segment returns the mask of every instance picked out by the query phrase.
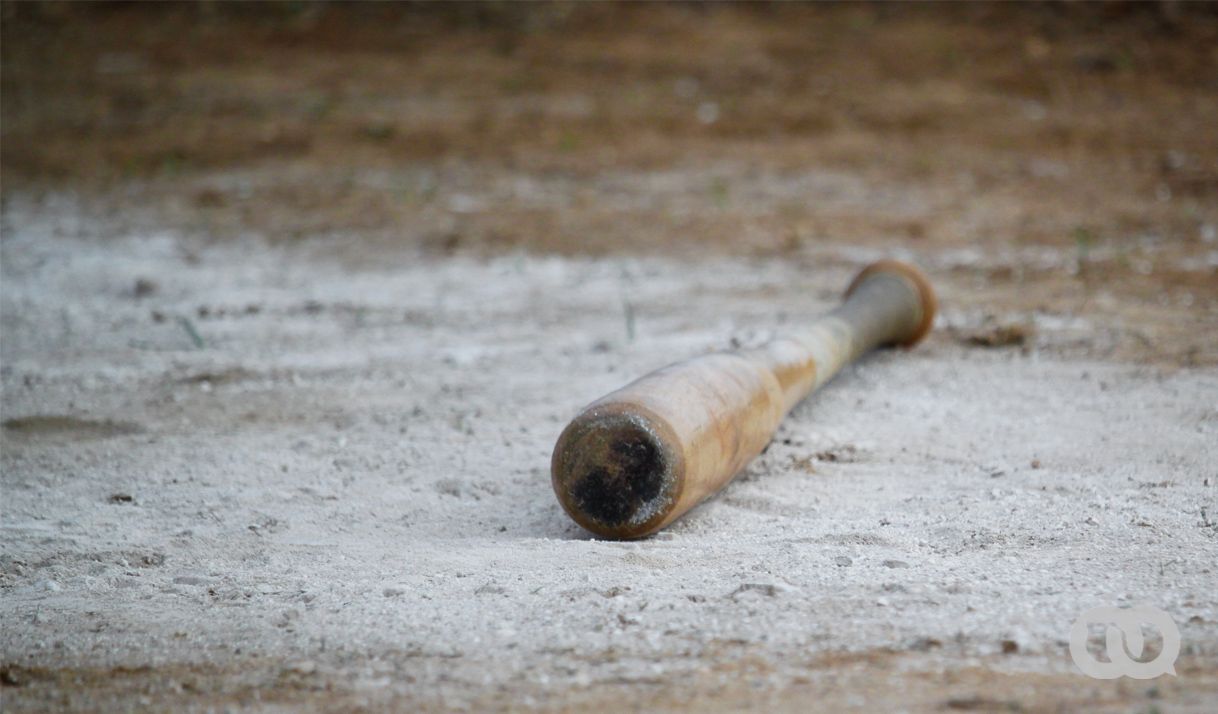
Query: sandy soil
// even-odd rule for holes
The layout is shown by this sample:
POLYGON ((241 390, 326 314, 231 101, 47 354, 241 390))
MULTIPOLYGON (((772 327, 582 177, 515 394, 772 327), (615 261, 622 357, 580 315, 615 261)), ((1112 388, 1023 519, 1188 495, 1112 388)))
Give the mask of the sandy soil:
POLYGON ((1026 711, 1213 711, 1218 695, 1218 141, 1207 125, 1218 110, 1218 25, 1208 10, 927 8, 511 8, 249 10, 3 6, 3 198, 0 215, 0 489, 0 695, 5 710, 558 709, 617 707, 1026 711), (582 404, 659 365, 706 351, 757 342, 830 307, 859 266, 891 254, 925 266, 944 300, 936 331, 917 351, 874 354, 793 412, 770 448, 726 490, 656 537, 632 544, 591 540, 564 517, 548 486, 548 455, 561 428, 582 404), (1099 682, 1079 674, 1066 653, 1069 624, 1087 607, 1145 603, 1169 611, 1184 637, 1177 678, 1099 682))
MULTIPOLYGON (((395 703, 560 708, 620 699, 681 705, 699 697, 795 707, 810 694, 843 704, 879 699, 917 706, 956 702, 1124 706, 1147 695, 1203 711, 1218 697, 1218 598, 1215 593, 1218 374, 1211 368, 1173 370, 1051 355, 1088 328, 1043 319, 1032 347, 994 350, 960 344, 949 331, 971 325, 949 302, 939 331, 922 350, 878 355, 845 374, 789 417, 773 446, 731 488, 653 540, 627 544, 590 541, 565 519, 549 490, 546 459, 562 423, 583 403, 672 358, 753 340, 827 307, 864 256, 826 249, 795 263, 785 260, 389 259, 379 268, 352 268, 300 245, 287 249, 249 243, 201 248, 169 237, 56 238, 56 233, 109 233, 65 198, 36 206, 10 202, 4 247, 4 653, 8 660, 6 700, 18 708, 237 703, 316 706, 395 703), (1087 606, 1144 602, 1166 608, 1181 625, 1186 647, 1176 682, 1134 687, 1090 682, 1071 672, 1063 642, 1071 622, 1087 606)), ((932 254, 921 257, 934 273, 946 272, 932 254)))

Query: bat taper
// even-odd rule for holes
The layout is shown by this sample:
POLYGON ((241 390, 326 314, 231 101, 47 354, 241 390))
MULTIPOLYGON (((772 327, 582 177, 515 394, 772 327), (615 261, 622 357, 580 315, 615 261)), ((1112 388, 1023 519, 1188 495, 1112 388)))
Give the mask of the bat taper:
POLYGON ((642 537, 658 531, 728 483, 769 442, 783 417, 800 401, 835 375, 844 365, 881 345, 913 346, 931 330, 937 302, 928 280, 916 267, 898 261, 883 260, 867 266, 848 287, 843 303, 802 330, 773 340, 759 348, 706 355, 657 370, 587 406, 563 431, 552 454, 552 484, 562 507, 578 524, 601 537, 626 539, 642 537))

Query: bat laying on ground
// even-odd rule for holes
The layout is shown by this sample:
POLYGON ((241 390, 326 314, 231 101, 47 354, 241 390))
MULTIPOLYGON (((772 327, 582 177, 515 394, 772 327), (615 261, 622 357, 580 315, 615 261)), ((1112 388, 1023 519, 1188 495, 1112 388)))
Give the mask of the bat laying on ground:
POLYGON ((843 303, 802 330, 775 339, 758 348, 702 356, 657 370, 587 406, 562 432, 552 456, 552 483, 562 507, 578 524, 601 537, 622 539, 639 538, 660 530, 725 485, 768 444, 782 419, 795 405, 834 376, 844 365, 881 345, 913 346, 929 333, 936 309, 936 297, 926 277, 912 265, 885 259, 864 268, 847 289, 843 303))

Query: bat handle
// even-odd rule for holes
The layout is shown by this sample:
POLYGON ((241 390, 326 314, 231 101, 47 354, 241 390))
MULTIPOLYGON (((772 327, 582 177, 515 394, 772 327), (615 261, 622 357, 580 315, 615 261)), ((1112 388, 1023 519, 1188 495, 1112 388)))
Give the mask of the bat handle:
POLYGON ((810 393, 828 381, 847 364, 878 347, 889 345, 912 347, 929 334, 937 309, 936 296, 928 280, 922 272, 910 264, 890 259, 873 262, 861 271, 846 290, 842 304, 804 329, 773 340, 757 349, 746 351, 742 355, 763 365, 774 374, 783 392, 784 414, 810 393))

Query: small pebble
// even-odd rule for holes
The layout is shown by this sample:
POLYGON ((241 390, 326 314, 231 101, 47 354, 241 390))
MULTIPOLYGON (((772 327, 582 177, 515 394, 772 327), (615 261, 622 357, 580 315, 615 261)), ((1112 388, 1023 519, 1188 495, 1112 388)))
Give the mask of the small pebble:
POLYGON ((942 647, 942 641, 933 637, 919 637, 910 644, 909 648, 914 651, 924 652, 942 647))
POLYGON ((156 292, 158 287, 156 282, 147 278, 141 277, 136 280, 133 289, 133 293, 136 298, 141 298, 146 297, 156 292))

